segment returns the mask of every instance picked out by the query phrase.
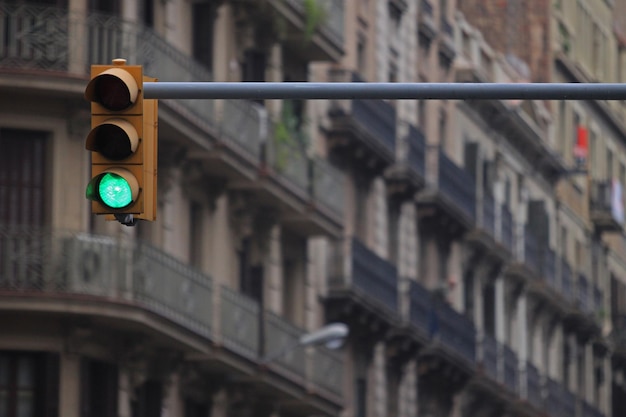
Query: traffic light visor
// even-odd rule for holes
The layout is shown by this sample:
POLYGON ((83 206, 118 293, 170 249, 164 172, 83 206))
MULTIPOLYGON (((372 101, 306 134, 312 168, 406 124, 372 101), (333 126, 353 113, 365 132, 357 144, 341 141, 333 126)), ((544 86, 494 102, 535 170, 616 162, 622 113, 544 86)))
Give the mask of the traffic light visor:
POLYGON ((112 118, 104 121, 93 128, 88 135, 85 146, 89 150, 100 153, 106 158, 111 160, 120 161, 129 157, 136 152, 139 142, 139 136, 135 126, 127 120, 119 118, 112 118))
POLYGON ((101 105, 108 110, 113 111, 121 111, 130 107, 136 102, 139 92, 139 88, 135 79, 129 72, 121 68, 110 68, 95 76, 89 83, 85 91, 85 98, 89 101, 95 102, 101 105))
POLYGON ((129 206, 136 201, 139 193, 139 185, 137 180, 133 174, 127 170, 122 168, 114 168, 108 170, 93 178, 87 187, 86 194, 87 198, 98 202, 111 209, 122 209, 129 206))

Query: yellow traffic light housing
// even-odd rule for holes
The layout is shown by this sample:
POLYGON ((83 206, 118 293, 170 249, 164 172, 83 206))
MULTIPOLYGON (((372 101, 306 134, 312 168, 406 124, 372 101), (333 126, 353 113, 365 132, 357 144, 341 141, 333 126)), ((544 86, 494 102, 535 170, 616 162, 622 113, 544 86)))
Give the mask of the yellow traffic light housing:
POLYGON ((107 219, 116 219, 124 224, 133 225, 137 219, 153 221, 156 217, 157 121, 158 120, 157 100, 143 100, 143 81, 156 81, 156 79, 144 77, 142 66, 125 66, 125 60, 113 60, 113 65, 95 65, 91 67, 91 79, 85 91, 85 98, 91 102, 91 130, 86 140, 85 148, 92 152, 92 178, 87 188, 86 195, 92 202, 92 213, 108 215, 107 219))

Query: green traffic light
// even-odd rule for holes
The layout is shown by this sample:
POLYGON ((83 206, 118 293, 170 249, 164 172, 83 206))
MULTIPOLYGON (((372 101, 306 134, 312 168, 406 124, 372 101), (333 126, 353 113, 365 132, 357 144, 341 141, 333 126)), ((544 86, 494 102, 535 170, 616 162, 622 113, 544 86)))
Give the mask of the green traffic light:
POLYGON ((129 183, 122 176, 112 173, 106 173, 102 175, 98 184, 98 196, 101 202, 108 207, 116 209, 125 207, 132 203, 132 189, 129 183))

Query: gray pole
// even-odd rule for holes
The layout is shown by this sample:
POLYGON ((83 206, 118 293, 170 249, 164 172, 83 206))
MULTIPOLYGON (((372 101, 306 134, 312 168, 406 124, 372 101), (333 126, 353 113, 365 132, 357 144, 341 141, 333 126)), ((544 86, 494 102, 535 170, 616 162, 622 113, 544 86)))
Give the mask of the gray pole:
POLYGON ((359 82, 345 83, 318 83, 298 82, 284 83, 232 82, 144 82, 144 97, 150 99, 456 99, 460 100, 471 99, 526 99, 549 100, 626 100, 626 84, 608 83, 363 83, 359 82))

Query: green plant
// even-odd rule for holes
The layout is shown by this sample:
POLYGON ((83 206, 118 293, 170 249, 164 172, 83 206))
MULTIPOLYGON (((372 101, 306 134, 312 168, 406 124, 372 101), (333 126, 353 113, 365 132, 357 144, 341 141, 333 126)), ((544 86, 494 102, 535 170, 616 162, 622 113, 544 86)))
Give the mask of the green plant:
POLYGON ((302 129, 302 125, 305 125, 305 122, 301 120, 295 112, 292 101, 286 100, 283 104, 280 120, 276 123, 274 131, 275 161, 275 168, 280 172, 284 171, 291 155, 295 152, 300 152, 304 153, 308 145, 308 138, 302 129))
POLYGON ((326 11, 322 5, 315 0, 304 0, 305 18, 305 27, 304 36, 306 41, 310 41, 312 38, 314 33, 322 22, 326 19, 326 11))

